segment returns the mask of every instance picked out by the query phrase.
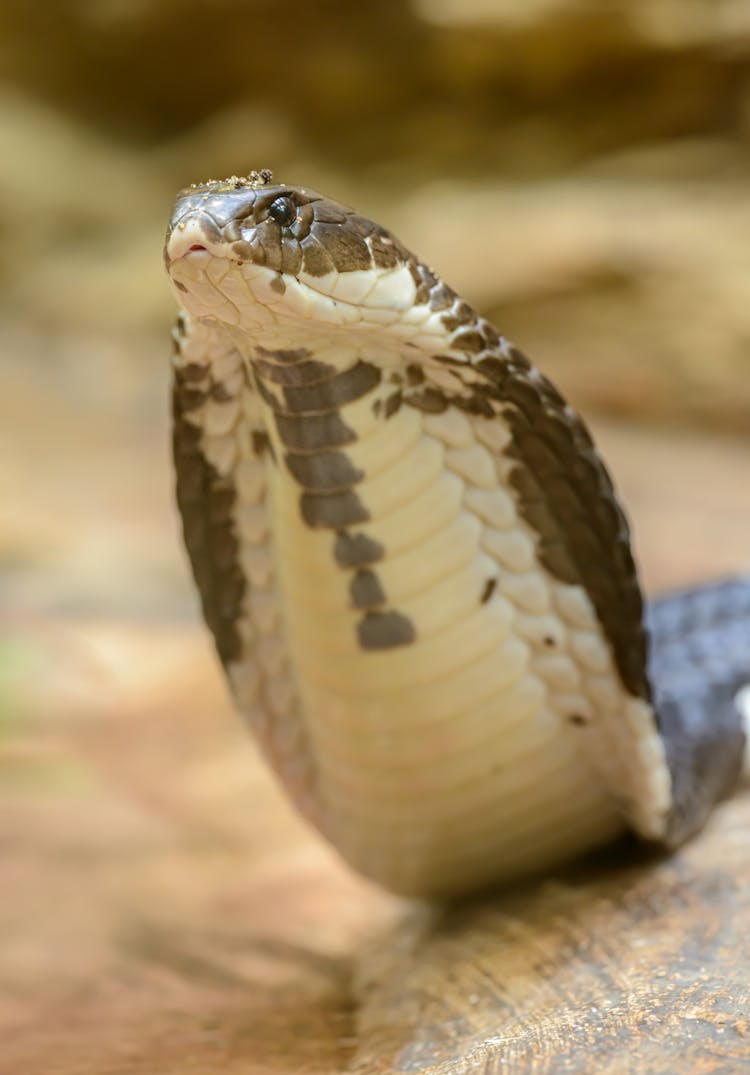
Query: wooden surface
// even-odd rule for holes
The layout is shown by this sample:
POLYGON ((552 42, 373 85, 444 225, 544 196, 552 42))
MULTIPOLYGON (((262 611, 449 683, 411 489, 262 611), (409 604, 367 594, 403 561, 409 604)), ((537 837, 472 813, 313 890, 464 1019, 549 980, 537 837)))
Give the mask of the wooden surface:
MULTIPOLYGON (((626 844, 564 874, 448 909, 399 902, 358 880, 291 814, 231 710, 206 640, 183 598, 144 600, 148 587, 161 594, 156 565, 179 557, 167 496, 167 465, 152 440, 121 454, 122 483, 111 489, 94 441, 77 445, 97 488, 61 492, 60 475, 70 461, 38 453, 35 498, 24 515, 9 516, 4 553, 17 549, 15 582, 8 576, 5 637, 0 652, 0 849, 0 1072, 4 1075, 333 1075, 501 1073, 733 1073, 750 1070, 750 798, 740 796, 721 809, 708 830, 680 854, 659 862, 626 844)), ((748 563, 747 445, 605 427, 600 436, 637 524, 641 557, 649 587, 712 575, 748 563)), ((0 438, 4 503, 22 488, 9 447, 0 438)), ((177 591, 187 585, 179 565, 177 591)))
POLYGON ((590 1072, 599 1075, 620 1075, 623 1071, 672 1074, 750 1071, 750 906, 747 897, 749 804, 745 800, 725 809, 709 833, 669 861, 644 863, 642 851, 623 844, 587 866, 511 892, 426 916, 421 928, 412 922, 402 929, 403 951, 393 937, 364 966, 363 979, 374 984, 360 1011, 359 1030, 362 1043, 355 1068, 359 1073, 415 1072, 445 1075, 461 1072, 590 1072))

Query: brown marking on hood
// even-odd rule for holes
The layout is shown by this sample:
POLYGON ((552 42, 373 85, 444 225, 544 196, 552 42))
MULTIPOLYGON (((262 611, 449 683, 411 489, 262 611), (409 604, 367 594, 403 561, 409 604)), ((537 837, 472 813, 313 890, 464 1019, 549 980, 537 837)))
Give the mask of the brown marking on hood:
POLYGON ((337 534, 334 549, 334 556, 337 564, 343 568, 349 568, 362 566, 376 562, 382 559, 385 554, 384 546, 364 533, 351 534, 345 530, 337 534))
POLYGON ((214 638, 221 661, 226 665, 241 657, 242 645, 238 629, 247 582, 240 567, 239 544, 231 517, 235 499, 235 491, 231 477, 223 478, 208 461, 201 449, 201 430, 187 419, 184 405, 186 378, 183 370, 175 368, 173 384, 173 453, 176 472, 176 497, 182 521, 183 533, 194 577, 199 591, 204 617, 214 638))
POLYGON ((413 642, 416 638, 416 632, 413 623, 406 616, 396 611, 371 611, 365 615, 358 625, 358 635, 360 646, 366 650, 379 650, 393 648, 413 642))

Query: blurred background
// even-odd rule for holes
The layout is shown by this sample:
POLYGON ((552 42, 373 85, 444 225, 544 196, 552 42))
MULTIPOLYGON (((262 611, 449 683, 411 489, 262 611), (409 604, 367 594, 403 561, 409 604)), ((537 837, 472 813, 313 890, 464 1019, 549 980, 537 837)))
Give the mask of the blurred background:
POLYGON ((629 510, 648 591, 746 568, 750 562, 750 0, 380 0, 376 3, 246 0, 0 0, 0 615, 0 719, 1 843, 0 1070, 6 1071, 183 1071, 185 1041, 200 1065, 221 1059, 226 1071, 335 1071, 347 1047, 347 960, 364 932, 393 912, 391 903, 350 877, 289 813, 231 711, 198 616, 173 509, 168 448, 168 333, 175 311, 161 265, 161 242, 174 191, 190 182, 269 166, 281 180, 314 186, 386 224, 531 356, 591 420, 629 510), (250 1003, 244 986, 261 982, 250 1003))

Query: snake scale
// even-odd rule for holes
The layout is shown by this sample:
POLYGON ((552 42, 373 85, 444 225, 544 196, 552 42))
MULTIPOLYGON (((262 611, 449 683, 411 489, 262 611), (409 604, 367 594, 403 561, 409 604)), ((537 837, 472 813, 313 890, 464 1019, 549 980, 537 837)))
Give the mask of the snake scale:
POLYGON ((412 895, 451 895, 550 868, 610 840, 624 828, 671 848, 702 826, 714 804, 732 790, 744 765, 747 708, 741 688, 750 680, 750 580, 740 579, 665 599, 644 610, 625 517, 585 424, 527 358, 383 227, 310 189, 279 184, 265 171, 191 186, 179 194, 167 234, 165 261, 181 309, 173 339, 174 454, 184 535, 202 604, 235 700, 268 760, 299 809, 357 870, 393 890, 412 895))

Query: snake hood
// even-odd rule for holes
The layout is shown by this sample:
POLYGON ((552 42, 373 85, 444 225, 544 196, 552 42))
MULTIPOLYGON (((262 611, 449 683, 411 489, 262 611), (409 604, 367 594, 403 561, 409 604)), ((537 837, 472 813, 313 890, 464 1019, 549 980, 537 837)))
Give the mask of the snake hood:
POLYGON ((463 891, 551 867, 612 838, 624 826, 672 847, 697 829, 738 776, 746 734, 732 692, 750 676, 746 642, 750 586, 694 601, 690 609, 718 609, 722 673, 685 677, 697 649, 674 661, 675 606, 651 618, 655 644, 649 661, 644 609, 625 516, 586 425, 539 369, 387 230, 308 188, 274 183, 266 172, 181 191, 167 234, 164 258, 181 308, 173 338, 174 455, 184 536, 203 607, 238 708, 297 806, 355 868, 397 891, 420 895, 463 891))

